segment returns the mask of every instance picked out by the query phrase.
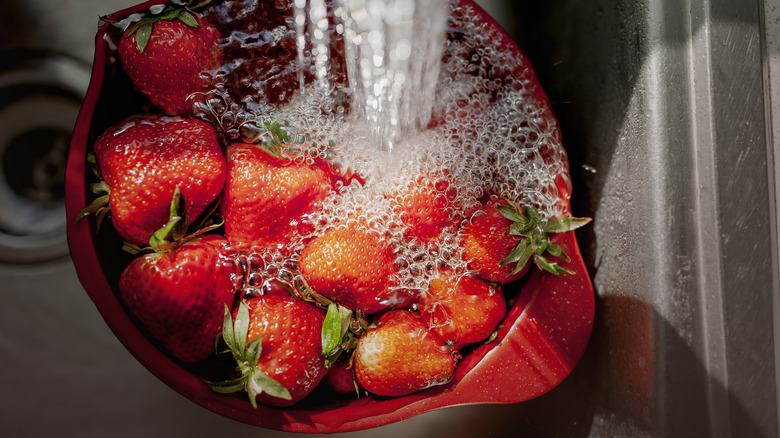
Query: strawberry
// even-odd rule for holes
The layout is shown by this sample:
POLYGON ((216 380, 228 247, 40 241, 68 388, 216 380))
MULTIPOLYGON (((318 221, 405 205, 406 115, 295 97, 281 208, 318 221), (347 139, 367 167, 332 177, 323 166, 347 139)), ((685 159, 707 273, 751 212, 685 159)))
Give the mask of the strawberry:
POLYGON ((305 245, 298 259, 298 268, 309 287, 319 294, 352 310, 360 310, 368 314, 377 312, 393 305, 399 296, 393 290, 397 282, 396 277, 395 256, 392 248, 382 235, 354 222, 349 222, 327 229, 305 245))
POLYGON ((481 277, 491 281, 506 283, 514 281, 522 277, 529 269, 531 260, 542 270, 558 275, 569 274, 568 270, 545 257, 544 253, 569 261, 568 257, 561 248, 549 241, 547 234, 574 230, 590 222, 588 218, 567 217, 548 221, 545 225, 537 212, 532 206, 522 207, 513 202, 502 200, 491 200, 483 207, 478 209, 470 215, 470 221, 463 227, 461 235, 464 254, 470 265, 481 277))
POLYGON ((348 358, 341 358, 335 362, 326 376, 325 375, 324 382, 328 388, 335 392, 343 394, 356 393, 357 391, 357 386, 353 371, 353 366, 350 359, 348 358))
POLYGON ((436 385, 444 384, 450 381, 453 375, 457 360, 455 355, 438 336, 427 328, 424 323, 406 310, 394 310, 383 315, 358 341, 354 358, 354 371, 358 383, 369 392, 383 396, 403 396, 436 385))
POLYGON ((183 8, 170 6, 157 15, 145 18, 127 29, 120 38, 118 50, 122 65, 134 86, 148 98, 151 103, 168 115, 183 115, 187 113, 187 98, 190 94, 207 89, 211 83, 212 72, 222 65, 222 54, 219 46, 220 34, 216 27, 201 17, 183 8))
POLYGON ((232 144, 227 151, 228 173, 225 192, 219 209, 225 221, 225 232, 228 239, 237 249, 242 250, 252 247, 282 249, 289 244, 295 230, 305 234, 302 228, 302 219, 316 210, 318 206, 333 189, 330 176, 324 164, 301 164, 273 156, 260 146, 245 144, 232 144))
POLYGON ((322 353, 321 334, 325 313, 311 303, 288 297, 273 295, 264 295, 250 298, 242 302, 234 313, 235 321, 226 307, 222 336, 223 340, 236 360, 238 377, 234 379, 209 385, 214 390, 223 394, 246 390, 251 404, 256 407, 258 397, 266 404, 278 406, 291 406, 308 395, 327 373, 325 358, 322 353))
POLYGON ((452 224, 451 202, 454 195, 449 188, 449 183, 444 179, 436 180, 422 177, 410 183, 391 198, 391 207, 406 227, 405 234, 406 238, 415 238, 425 245, 439 236, 444 228, 452 224))
POLYGON ((443 340, 451 344, 453 349, 457 350, 467 344, 483 341, 493 333, 506 314, 506 303, 500 286, 473 276, 465 276, 457 278, 450 272, 443 272, 440 278, 432 280, 428 291, 422 297, 419 307, 423 322, 443 340))
POLYGON ((195 362, 213 354, 214 340, 221 330, 224 305, 231 305, 239 283, 240 276, 224 238, 214 235, 199 237, 134 259, 122 272, 119 282, 119 296, 127 308, 157 340, 177 358, 184 362, 195 362))
POLYGON ((94 188, 94 192, 105 191, 110 195, 99 197, 78 216, 101 211, 108 203, 112 221, 118 233, 128 242, 137 246, 146 246, 152 234, 169 221, 171 201, 177 188, 182 192, 187 218, 195 218, 201 215, 205 210, 221 193, 226 178, 227 166, 214 129, 205 122, 177 117, 156 117, 152 116, 135 119, 110 128, 99 137, 94 146, 98 168, 104 180, 94 188))
POLYGON ((519 271, 514 273, 514 266, 500 264, 512 250, 522 239, 518 236, 509 235, 509 230, 513 222, 503 216, 498 209, 496 201, 490 201, 483 207, 479 207, 467 216, 471 219, 463 227, 461 231, 464 256, 469 262, 469 266, 473 269, 483 278, 489 281, 507 283, 518 279, 526 273, 528 267, 524 267, 519 271))

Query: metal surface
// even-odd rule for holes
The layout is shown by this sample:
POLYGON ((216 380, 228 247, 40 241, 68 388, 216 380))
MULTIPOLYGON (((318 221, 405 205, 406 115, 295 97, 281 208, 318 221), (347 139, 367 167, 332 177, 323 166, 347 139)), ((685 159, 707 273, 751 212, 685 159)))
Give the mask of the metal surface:
POLYGON ((0 263, 35 263, 65 256, 68 251, 64 231, 64 171, 70 133, 75 122, 89 77, 86 65, 70 58, 50 52, 9 50, 4 52, 4 60, 14 59, 0 67, 0 133, 0 162, 3 168, 0 184, 0 204, 4 207, 0 212, 0 263))
POLYGON ((68 138, 89 79, 94 37, 100 15, 136 3, 132 0, 10 1, 0 2, 0 11, 7 19, 0 29, 0 174, 0 368, 5 379, 0 407, 0 427, 4 435, 26 437, 59 436, 101 437, 106 436, 127 437, 145 434, 170 436, 253 432, 249 428, 209 413, 176 394, 137 363, 110 332, 82 288, 67 254, 62 189, 68 138))
POLYGON ((599 299, 600 318, 592 347, 592 360, 583 363, 576 377, 587 382, 583 399, 596 405, 589 436, 778 436, 777 371, 774 320, 777 316, 777 279, 775 195, 770 113, 765 113, 765 38, 760 1, 662 1, 608 2, 556 1, 554 5, 518 6, 526 18, 517 28, 521 46, 526 47, 563 123, 564 137, 578 181, 576 213, 593 216, 595 225, 586 239, 599 299))
MULTIPOLYGON (((528 53, 561 121, 575 179, 575 214, 594 216, 594 225, 579 234, 598 293, 597 328, 585 358, 567 381, 544 397, 519 405, 458 407, 426 414, 401 423, 347 436, 565 436, 778 436, 777 333, 775 322, 779 317, 776 169, 779 99, 780 12, 771 0, 643 0, 616 2, 604 0, 560 0, 553 2, 483 0, 485 4, 528 53)), ((140 366, 113 337, 82 290, 60 243, 21 251, 0 247, 0 368, 6 377, 0 420, 4 433, 15 436, 211 436, 234 433, 285 437, 293 435, 255 429, 211 414, 174 393, 140 366)), ((21 76, 57 86, 71 100, 88 69, 98 16, 131 4, 136 0, 99 1, 9 0, 0 5, 4 17, 14 17, 0 28, 0 48, 6 56, 3 71, 30 72, 21 76), (26 68, 23 59, 33 59, 45 68, 26 68), (62 69, 80 71, 63 80, 62 69)), ((41 234, 56 241, 58 224, 41 234)), ((44 93, 42 109, 56 104, 44 93)), ((0 214, 12 210, 3 200, 0 214)), ((19 126, 0 125, 2 133, 19 126)))

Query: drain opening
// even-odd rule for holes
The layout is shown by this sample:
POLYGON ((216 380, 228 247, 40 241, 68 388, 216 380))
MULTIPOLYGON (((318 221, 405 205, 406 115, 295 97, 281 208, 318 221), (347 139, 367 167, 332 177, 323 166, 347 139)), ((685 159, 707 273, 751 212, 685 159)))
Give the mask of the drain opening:
POLYGON ((34 263, 47 261, 67 255, 66 224, 64 200, 65 190, 65 171, 70 138, 80 107, 88 72, 76 75, 72 60, 52 56, 32 62, 28 62, 20 68, 0 73, 0 263, 34 263))
POLYGON ((71 133, 66 130, 43 127, 20 134, 10 142, 3 157, 4 171, 9 187, 15 194, 36 203, 44 204, 63 201, 64 195, 65 160, 71 133))

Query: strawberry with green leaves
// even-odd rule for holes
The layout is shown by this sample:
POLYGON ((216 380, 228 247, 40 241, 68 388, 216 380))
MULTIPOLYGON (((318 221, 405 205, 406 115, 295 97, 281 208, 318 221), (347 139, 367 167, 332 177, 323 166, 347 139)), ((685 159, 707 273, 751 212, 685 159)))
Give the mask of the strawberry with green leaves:
POLYGON ((365 331, 368 326, 367 320, 359 313, 358 314, 321 296, 313 297, 307 297, 321 306, 327 305, 327 311, 322 330, 322 350, 330 369, 323 382, 331 390, 338 393, 358 393, 358 386, 354 378, 353 367, 353 352, 359 338, 365 331))
POLYGON ((502 283, 509 283, 522 277, 529 269, 531 262, 544 271, 557 275, 569 274, 570 272, 547 257, 551 256, 568 260, 568 256, 556 245, 549 240, 548 234, 574 230, 590 222, 588 218, 565 217, 544 222, 536 209, 530 206, 522 207, 516 203, 504 200, 491 200, 483 207, 477 209, 470 215, 470 219, 461 231, 462 243, 465 258, 469 261, 469 266, 486 280, 502 283))
POLYGON ((155 239, 157 251, 137 257, 123 270, 119 282, 119 295, 125 306, 158 341, 177 358, 184 362, 195 362, 206 358, 213 354, 214 340, 222 328, 224 306, 232 304, 240 282, 240 272, 225 239, 216 235, 205 235, 191 239, 184 239, 171 244, 163 238, 155 239))
POLYGON ((327 373, 325 358, 322 352, 321 335, 325 312, 308 302, 278 295, 262 295, 243 300, 233 315, 225 307, 223 329, 221 337, 236 361, 236 377, 226 381, 209 384, 214 391, 221 393, 247 392, 251 404, 256 407, 258 399, 264 403, 276 406, 290 406, 304 398, 315 388, 327 373))
POLYGON ((506 302, 500 285, 488 282, 476 276, 464 276, 458 277, 450 271, 443 271, 439 277, 431 281, 429 289, 424 293, 418 306, 423 322, 443 340, 451 344, 453 349, 458 350, 467 344, 484 341, 494 332, 507 313, 506 302))
POLYGON ((434 386, 447 383, 451 380, 456 366, 457 356, 437 334, 429 330, 421 320, 404 310, 394 310, 383 315, 358 341, 354 356, 354 371, 357 382, 365 389, 374 394, 384 396, 402 396, 434 386))
POLYGON ((298 268, 309 287, 319 294, 354 311, 360 310, 368 315, 398 304, 406 299, 394 290, 397 283, 396 258, 392 248, 383 235, 364 226, 359 226, 358 221, 339 224, 323 231, 305 245, 298 259, 298 268))
POLYGON ((333 190, 331 174, 324 163, 302 164, 272 155, 267 149, 258 145, 237 143, 230 146, 227 151, 228 173, 224 195, 219 209, 225 221, 225 231, 227 239, 238 249, 284 249, 292 241, 296 234, 306 234, 304 218, 318 209, 320 204, 333 190))
POLYGON ((110 128, 97 139, 94 147, 97 168, 103 180, 92 189, 97 193, 106 193, 81 212, 79 218, 92 213, 102 216, 110 210, 112 223, 122 238, 130 244, 141 247, 148 245, 151 235, 169 221, 171 201, 177 189, 181 191, 186 218, 193 222, 221 194, 226 177, 227 165, 214 129, 207 123, 186 118, 147 116, 133 119, 110 128))
POLYGON ((136 88, 141 92, 158 108, 168 115, 185 115, 187 111, 187 97, 192 93, 206 90, 211 85, 213 72, 222 65, 222 53, 219 43, 221 37, 216 27, 190 10, 201 6, 197 5, 190 8, 175 6, 167 6, 160 14, 144 18, 131 26, 122 34, 119 43, 119 55, 123 68, 136 88))

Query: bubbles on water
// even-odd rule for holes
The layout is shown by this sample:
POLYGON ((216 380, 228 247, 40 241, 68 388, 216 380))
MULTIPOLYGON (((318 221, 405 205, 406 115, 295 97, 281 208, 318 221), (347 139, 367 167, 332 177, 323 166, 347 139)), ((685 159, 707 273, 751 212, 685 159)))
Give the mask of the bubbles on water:
MULTIPOLYGON (((568 214, 568 197, 571 190, 567 160, 556 121, 526 59, 509 49, 510 42, 494 28, 486 25, 470 7, 451 4, 449 22, 428 129, 401 137, 390 154, 373 146, 371 127, 352 116, 353 106, 343 58, 344 29, 337 17, 338 1, 316 2, 315 24, 301 22, 301 2, 282 2, 272 9, 250 1, 223 2, 207 10, 224 29, 229 29, 223 43, 229 60, 216 74, 216 88, 193 97, 193 114, 218 127, 232 141, 261 143, 276 140, 280 131, 294 147, 287 150, 294 161, 305 162, 317 157, 326 158, 340 171, 356 175, 358 179, 339 185, 337 192, 323 202, 323 208, 305 219, 314 225, 312 234, 298 237, 299 246, 326 228, 349 222, 382 234, 395 250, 399 288, 422 292, 443 267, 462 275, 468 272, 456 228, 491 195, 535 206, 544 220, 568 214), (447 200, 446 210, 452 224, 435 239, 424 242, 409 235, 407 226, 392 202, 418 180, 432 177, 447 183, 435 186, 447 200)), ((271 271, 290 276, 296 260, 280 254, 254 254, 252 283, 261 287, 271 271)), ((396 48, 396 58, 406 53, 396 48)))

